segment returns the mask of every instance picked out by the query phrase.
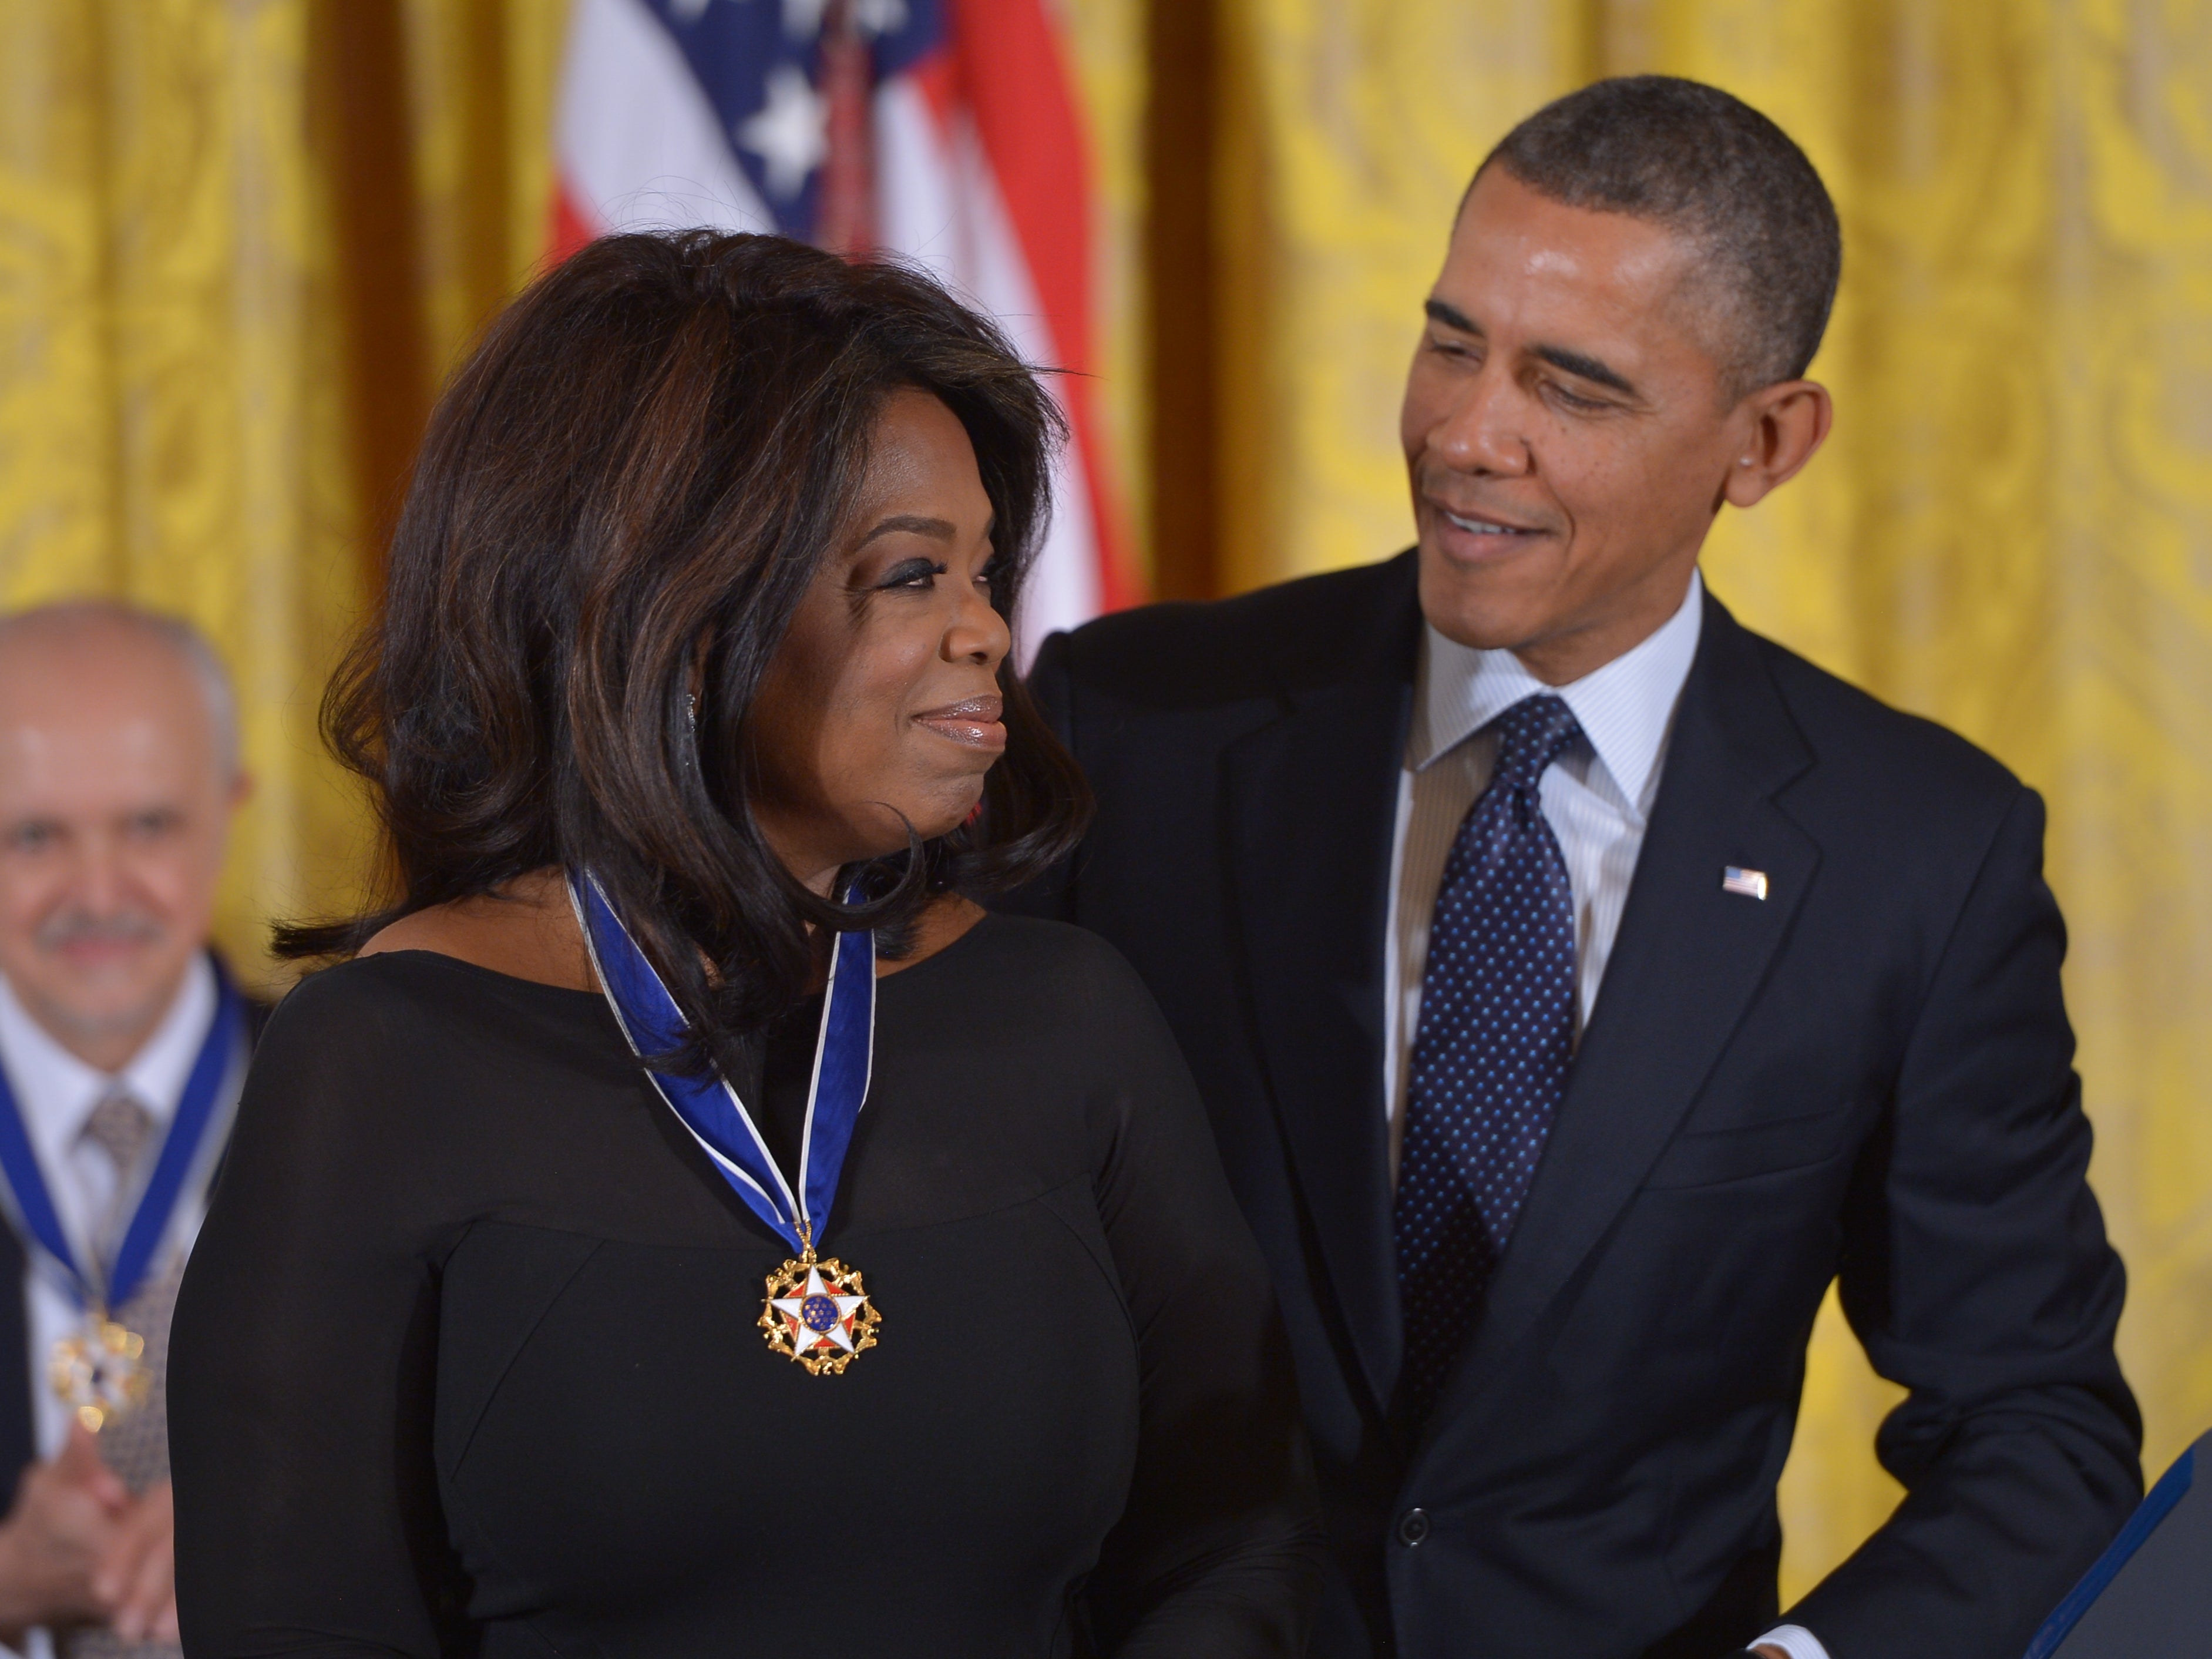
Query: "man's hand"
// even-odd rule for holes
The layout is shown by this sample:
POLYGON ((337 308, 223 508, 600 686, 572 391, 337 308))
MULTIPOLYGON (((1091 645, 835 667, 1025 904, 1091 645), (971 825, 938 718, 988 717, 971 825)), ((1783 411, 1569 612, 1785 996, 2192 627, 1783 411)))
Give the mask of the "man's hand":
POLYGON ((106 1624, 125 1640, 174 1640, 179 1633, 173 1590, 173 1515, 171 1490, 166 1482, 134 1498, 100 1458, 95 1437, 75 1424, 59 1456, 25 1471, 14 1507, 0 1524, 0 1639, 19 1647, 22 1632, 32 1626, 106 1624))
POLYGON ((133 1502, 120 1480, 101 1461, 94 1436, 73 1422, 65 1447, 53 1461, 33 1465, 24 1474, 13 1506, 0 1525, 0 1635, 15 1643, 25 1629, 36 1626, 107 1620, 110 1603, 95 1589, 94 1576, 112 1547, 133 1502))
POLYGON ((179 1635, 173 1585, 173 1513, 171 1486, 165 1481, 143 1492, 122 1516, 93 1576, 93 1589, 116 1634, 127 1641, 176 1640, 179 1635))

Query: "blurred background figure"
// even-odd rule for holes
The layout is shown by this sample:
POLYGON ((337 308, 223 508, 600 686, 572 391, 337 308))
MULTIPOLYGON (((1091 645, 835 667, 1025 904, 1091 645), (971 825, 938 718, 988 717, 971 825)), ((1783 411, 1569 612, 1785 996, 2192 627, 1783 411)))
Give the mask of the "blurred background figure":
MULTIPOLYGON (((981 298, 1091 406, 1081 489, 1103 549, 1096 597, 1207 598, 1365 560, 1413 539, 1395 416, 1437 236, 1478 159, 1523 115, 1597 76, 1650 71, 1693 76, 1744 97, 1797 137, 1834 194, 1850 254, 1816 377, 1847 410, 1813 477, 1716 528, 1704 570, 1743 623, 1988 750, 2053 803, 2048 867, 2073 937, 2066 986, 2098 1146, 2091 1175, 2131 1276, 2119 1350, 2145 1409, 2145 1466, 2161 1469, 2212 1419, 2212 30, 2199 9, 1958 0, 9 0, 0 24, 0 605, 109 592, 194 619, 240 671, 244 749, 259 787, 237 822, 214 924, 244 977, 273 988, 268 919, 357 910, 374 853, 365 807, 319 751, 313 699, 381 570, 381 546, 432 396, 483 323, 547 257, 635 214, 754 212, 828 246, 903 247, 981 298)), ((1869 1373, 1831 1301, 1816 1334, 1783 1501, 1785 1596, 1801 1595, 1887 1518, 1899 1492, 1865 1449, 1899 1394, 1869 1373)))
POLYGON ((169 1310, 245 1068, 247 1010, 206 944, 232 812, 245 797, 232 687, 208 644, 182 623, 118 605, 78 603, 0 618, 0 1161, 10 1203, 0 1243, 0 1275, 18 1288, 0 1297, 0 1460, 15 1497, 0 1527, 0 1638, 20 1648, 78 1656, 176 1650, 163 1377, 169 1310))

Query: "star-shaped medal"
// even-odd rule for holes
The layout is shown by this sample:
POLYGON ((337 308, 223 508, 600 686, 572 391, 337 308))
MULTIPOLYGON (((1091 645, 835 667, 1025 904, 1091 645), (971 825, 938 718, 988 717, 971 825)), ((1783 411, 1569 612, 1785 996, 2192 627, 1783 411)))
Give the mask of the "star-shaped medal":
POLYGON ((866 1305, 866 1297, 836 1294, 833 1287, 824 1280, 818 1264, 808 1264, 805 1281, 798 1296, 770 1298, 769 1305, 787 1321, 787 1337, 803 1350, 832 1345, 849 1354, 855 1350, 850 1328, 856 1310, 866 1305))
POLYGON ((49 1381, 55 1393, 71 1407, 75 1417, 94 1433, 147 1400, 153 1376, 144 1359, 144 1338, 95 1312, 89 1315, 82 1328, 56 1343, 50 1363, 49 1381))
POLYGON ((860 1273, 832 1258, 816 1259, 810 1249, 801 1260, 787 1261, 768 1279, 765 1310, 759 1322, 770 1347, 802 1364, 811 1375, 840 1374, 855 1354, 877 1343, 874 1329, 881 1319, 867 1297, 860 1273))

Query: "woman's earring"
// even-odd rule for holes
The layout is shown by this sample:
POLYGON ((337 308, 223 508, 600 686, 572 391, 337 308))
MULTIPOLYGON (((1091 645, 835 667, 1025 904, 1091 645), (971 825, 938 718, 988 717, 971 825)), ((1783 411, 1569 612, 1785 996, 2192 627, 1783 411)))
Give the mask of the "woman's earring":
POLYGON ((697 698, 696 694, 686 693, 685 714, 688 734, 696 746, 697 733, 697 698))

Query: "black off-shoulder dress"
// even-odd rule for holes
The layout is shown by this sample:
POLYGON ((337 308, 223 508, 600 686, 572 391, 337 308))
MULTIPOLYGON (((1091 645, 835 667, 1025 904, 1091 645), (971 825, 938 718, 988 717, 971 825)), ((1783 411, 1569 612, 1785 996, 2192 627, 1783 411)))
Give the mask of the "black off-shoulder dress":
MULTIPOLYGON (((307 980, 276 1013, 254 1061, 226 1169, 181 1291, 169 1364, 179 1600, 186 1651, 198 1659, 244 1655, 937 1656, 1171 1655, 1222 1659, 1300 1651, 1318 1544, 1287 1357, 1264 1267, 1227 1191, 1192 1083, 1150 996, 1111 948, 1060 925, 994 916, 935 957, 880 981, 874 1077, 823 1248, 866 1273, 881 1338, 841 1376, 816 1377, 768 1348, 757 1324, 765 1274, 790 1253, 738 1200, 643 1079, 602 1000, 414 951, 362 959, 307 980)), ((788 1154, 812 1037, 802 1019, 769 1043, 765 1104, 788 1154)))

